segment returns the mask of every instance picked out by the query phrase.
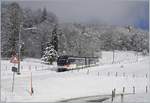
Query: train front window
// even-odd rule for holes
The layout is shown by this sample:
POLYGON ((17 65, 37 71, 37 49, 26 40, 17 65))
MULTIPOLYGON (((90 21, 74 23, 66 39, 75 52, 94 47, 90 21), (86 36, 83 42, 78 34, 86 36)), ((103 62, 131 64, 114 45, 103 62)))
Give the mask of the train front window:
POLYGON ((58 59, 57 64, 63 66, 61 65, 66 65, 67 61, 67 59, 58 59))

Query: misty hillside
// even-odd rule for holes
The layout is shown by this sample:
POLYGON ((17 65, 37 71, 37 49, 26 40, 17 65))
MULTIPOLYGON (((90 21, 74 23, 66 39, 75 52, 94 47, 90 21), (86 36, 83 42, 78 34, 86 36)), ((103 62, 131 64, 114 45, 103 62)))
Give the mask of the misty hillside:
POLYGON ((124 27, 109 25, 91 23, 59 23, 59 19, 55 13, 47 11, 46 7, 42 9, 33 10, 29 8, 23 8, 17 3, 2 3, 2 11, 1 9, 2 14, 1 17, 2 21, 1 26, 2 24, 2 56, 5 57, 10 57, 12 53, 12 51, 18 51, 18 47, 19 33, 21 34, 21 38, 20 36, 22 48, 21 49, 21 55, 24 57, 32 57, 41 58, 45 49, 47 45, 47 43, 53 43, 54 38, 56 37, 58 45, 58 54, 61 55, 68 54, 66 55, 88 56, 96 56, 97 53, 103 51, 101 50, 111 51, 115 50, 126 51, 126 50, 133 51, 143 52, 143 54, 147 54, 149 51, 148 47, 149 36, 147 31, 145 31, 135 28, 132 26, 128 26, 128 25, 124 27), (34 27, 36 29, 29 29, 27 28, 32 28, 34 27))

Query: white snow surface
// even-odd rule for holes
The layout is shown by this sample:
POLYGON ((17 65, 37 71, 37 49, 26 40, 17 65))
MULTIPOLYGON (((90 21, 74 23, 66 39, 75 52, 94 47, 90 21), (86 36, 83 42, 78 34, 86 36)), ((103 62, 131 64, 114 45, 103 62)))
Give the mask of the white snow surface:
POLYGON ((148 90, 150 89, 149 82, 149 57, 147 56, 139 56, 137 62, 137 58, 133 53, 129 52, 116 53, 116 60, 115 64, 110 64, 112 63, 110 57, 111 59, 112 52, 105 52, 100 60, 99 66, 86 68, 87 69, 82 69, 78 70, 63 72, 59 73, 53 70, 57 68, 57 64, 49 65, 42 64, 40 60, 36 59, 32 59, 30 58, 25 60, 21 62, 21 75, 15 75, 14 92, 12 92, 12 80, 13 74, 11 70, 11 67, 15 65, 10 63, 10 61, 6 60, 2 60, 1 63, 1 99, 2 101, 11 102, 56 102, 62 100, 79 97, 91 96, 98 95, 110 95, 113 89, 115 88, 116 89, 116 93, 122 93, 123 87, 125 87, 125 93, 132 93, 133 91, 133 86, 135 86, 136 92, 137 93, 145 93, 145 89, 147 85, 148 86, 148 90), (32 77, 34 94, 31 96, 30 94, 31 82, 30 80, 31 76, 31 71, 32 73, 32 77), (128 54, 128 59, 127 57, 128 54))

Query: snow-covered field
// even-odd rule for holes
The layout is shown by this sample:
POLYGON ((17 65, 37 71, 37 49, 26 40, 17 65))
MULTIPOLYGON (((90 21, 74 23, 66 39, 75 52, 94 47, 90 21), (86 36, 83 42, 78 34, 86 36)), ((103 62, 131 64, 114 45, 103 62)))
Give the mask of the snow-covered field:
MULTIPOLYGON (((139 52, 137 57, 137 52, 131 51, 126 52, 122 51, 119 51, 115 50, 114 52, 114 56, 115 60, 114 58, 114 63, 132 63, 137 62, 138 59, 141 58, 141 54, 139 52)), ((112 63, 113 59, 113 52, 109 51, 102 51, 101 55, 102 53, 102 58, 100 59, 100 63, 103 64, 108 64, 112 63)))
POLYGON ((99 66, 95 67, 65 72, 58 73, 52 70, 56 69, 56 65, 48 65, 42 64, 40 60, 34 59, 26 59, 22 62, 21 63, 21 75, 15 75, 14 92, 12 92, 12 80, 13 74, 10 67, 14 66, 6 60, 2 60, 1 63, 1 97, 2 101, 13 102, 55 102, 63 100, 72 98, 89 96, 100 95, 110 95, 113 89, 115 88, 116 89, 116 93, 122 93, 123 89, 124 86, 125 88, 125 93, 132 93, 133 91, 133 85, 135 88, 136 93, 145 93, 146 89, 146 86, 148 86, 148 90, 150 89, 149 82, 149 57, 138 56, 138 60, 137 62, 137 57, 134 53, 130 52, 121 52, 117 51, 115 54, 115 64, 111 64, 112 62, 112 52, 104 52, 102 53, 103 55, 101 59, 100 58, 99 66), (31 76, 31 72, 32 72, 32 77, 34 94, 31 97, 30 92, 31 82, 30 80, 31 76), (31 71, 30 70, 31 67, 31 71))

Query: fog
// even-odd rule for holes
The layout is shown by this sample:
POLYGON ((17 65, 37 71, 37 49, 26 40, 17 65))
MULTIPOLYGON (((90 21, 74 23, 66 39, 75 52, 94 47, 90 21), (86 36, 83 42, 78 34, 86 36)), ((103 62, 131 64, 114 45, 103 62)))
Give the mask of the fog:
POLYGON ((148 21, 149 17, 148 0, 104 0, 17 0, 20 4, 22 7, 27 8, 37 9, 38 8, 47 8, 48 11, 51 11, 55 13, 58 17, 61 23, 62 22, 93 22, 98 23, 96 22, 103 23, 113 25, 133 25, 144 29, 148 29, 148 21))

